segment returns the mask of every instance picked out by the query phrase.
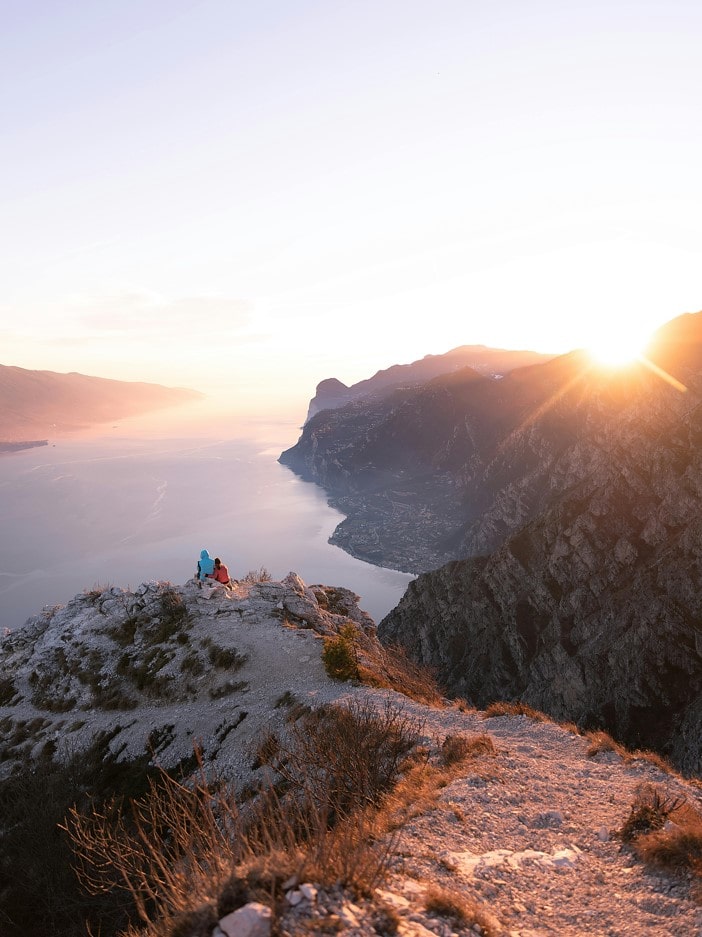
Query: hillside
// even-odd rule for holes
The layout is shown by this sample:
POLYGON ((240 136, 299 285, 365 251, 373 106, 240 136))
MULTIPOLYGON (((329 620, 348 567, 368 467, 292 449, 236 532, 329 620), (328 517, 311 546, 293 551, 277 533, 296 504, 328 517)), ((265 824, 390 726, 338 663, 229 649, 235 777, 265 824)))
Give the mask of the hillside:
POLYGON ((17 448, 16 443, 26 441, 28 445, 37 445, 43 439, 81 428, 91 424, 110 421, 152 410, 179 404, 201 396, 198 392, 183 388, 170 388, 155 384, 117 381, 74 373, 64 374, 47 371, 33 371, 0 364, 0 446, 6 450, 17 448))
MULTIPOLYGON (((233 867, 206 860, 189 886, 169 932, 184 937, 278 933, 284 935, 326 933, 512 937, 522 935, 616 934, 625 937, 646 933, 692 937, 702 926, 702 915, 689 869, 645 865, 639 847, 652 833, 630 842, 625 834, 634 806, 657 791, 670 811, 665 836, 676 842, 702 808, 702 792, 645 754, 630 756, 605 737, 586 737, 531 714, 474 711, 460 703, 420 703, 397 692, 329 678, 322 663, 323 643, 349 628, 367 679, 384 674, 373 623, 346 589, 306 585, 292 573, 281 582, 239 582, 232 588, 146 583, 133 592, 115 587, 79 594, 67 606, 30 619, 24 627, 2 638, 2 765, 5 776, 25 756, 50 777, 58 762, 103 736, 120 759, 139 756, 147 743, 165 765, 182 763, 200 738, 206 768, 243 787, 276 763, 262 753, 274 731, 283 742, 296 734, 308 750, 323 737, 331 703, 365 724, 364 737, 376 721, 393 729, 384 744, 401 730, 409 745, 393 790, 380 798, 372 835, 367 835, 368 814, 355 817, 356 838, 345 840, 346 872, 334 872, 331 839, 322 865, 276 853, 233 867), (278 884, 261 897, 254 883, 278 866, 278 884), (370 859, 380 864, 361 890, 338 882, 360 882, 370 859)), ((66 933, 50 923, 60 912, 35 891, 33 904, 46 909, 42 925, 20 930, 5 920, 3 933, 66 933)), ((8 875, 10 829, 0 832, 0 897, 22 886, 23 877, 8 875)), ((290 755, 277 764, 290 779, 290 755)), ((366 744, 358 736, 354 760, 366 744)))

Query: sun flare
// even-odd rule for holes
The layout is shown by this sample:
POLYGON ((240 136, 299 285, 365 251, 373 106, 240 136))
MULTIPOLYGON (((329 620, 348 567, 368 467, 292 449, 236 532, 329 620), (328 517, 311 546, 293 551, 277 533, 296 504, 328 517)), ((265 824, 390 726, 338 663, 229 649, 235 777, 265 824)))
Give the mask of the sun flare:
POLYGON ((595 340, 588 345, 588 352, 597 364, 607 367, 618 368, 627 366, 640 358, 646 343, 646 339, 638 336, 611 333, 595 340))

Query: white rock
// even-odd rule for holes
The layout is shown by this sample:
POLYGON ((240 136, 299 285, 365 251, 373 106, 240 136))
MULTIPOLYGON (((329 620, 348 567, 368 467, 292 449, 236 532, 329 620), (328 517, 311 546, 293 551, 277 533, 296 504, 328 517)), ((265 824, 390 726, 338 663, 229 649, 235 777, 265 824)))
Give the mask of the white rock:
POLYGON ((317 898, 318 890, 313 885, 308 883, 303 883, 305 884, 300 885, 299 891, 301 892, 304 898, 310 902, 315 902, 317 898))
POLYGON ((270 908, 257 902, 252 902, 226 916, 219 921, 219 926, 226 937, 271 937, 272 912, 270 908))

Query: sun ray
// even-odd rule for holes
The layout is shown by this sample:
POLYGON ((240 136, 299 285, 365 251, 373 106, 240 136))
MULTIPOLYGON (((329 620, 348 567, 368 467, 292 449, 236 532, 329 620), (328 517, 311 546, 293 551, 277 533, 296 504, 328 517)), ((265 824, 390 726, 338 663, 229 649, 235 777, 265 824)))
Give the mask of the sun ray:
POLYGON ((675 378, 644 355, 640 354, 636 358, 653 373, 681 393, 687 393, 687 386, 675 378))

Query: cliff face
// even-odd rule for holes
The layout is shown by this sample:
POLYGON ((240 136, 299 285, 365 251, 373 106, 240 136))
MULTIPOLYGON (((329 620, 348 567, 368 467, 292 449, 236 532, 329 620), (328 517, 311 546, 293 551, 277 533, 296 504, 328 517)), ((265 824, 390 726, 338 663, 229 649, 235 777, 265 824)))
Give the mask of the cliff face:
MULTIPOLYGON (((683 769, 698 772, 702 767, 702 432, 697 320, 691 316, 686 329, 675 326, 681 345, 670 341, 658 358, 686 388, 686 392, 650 372, 637 374, 635 382, 583 399, 569 421, 570 441, 557 448, 544 431, 541 416, 512 437, 511 458, 524 466, 534 462, 521 476, 493 486, 494 496, 479 518, 465 524, 457 541, 466 552, 488 551, 505 529, 518 527, 487 555, 452 563, 413 581, 401 603, 379 626, 383 640, 404 643, 415 658, 436 667, 448 690, 481 706, 498 699, 520 699, 559 718, 606 728, 631 745, 664 751, 683 769), (537 515, 520 526, 517 519, 537 515)), ((505 460, 494 460, 494 469, 504 473, 505 460)))

